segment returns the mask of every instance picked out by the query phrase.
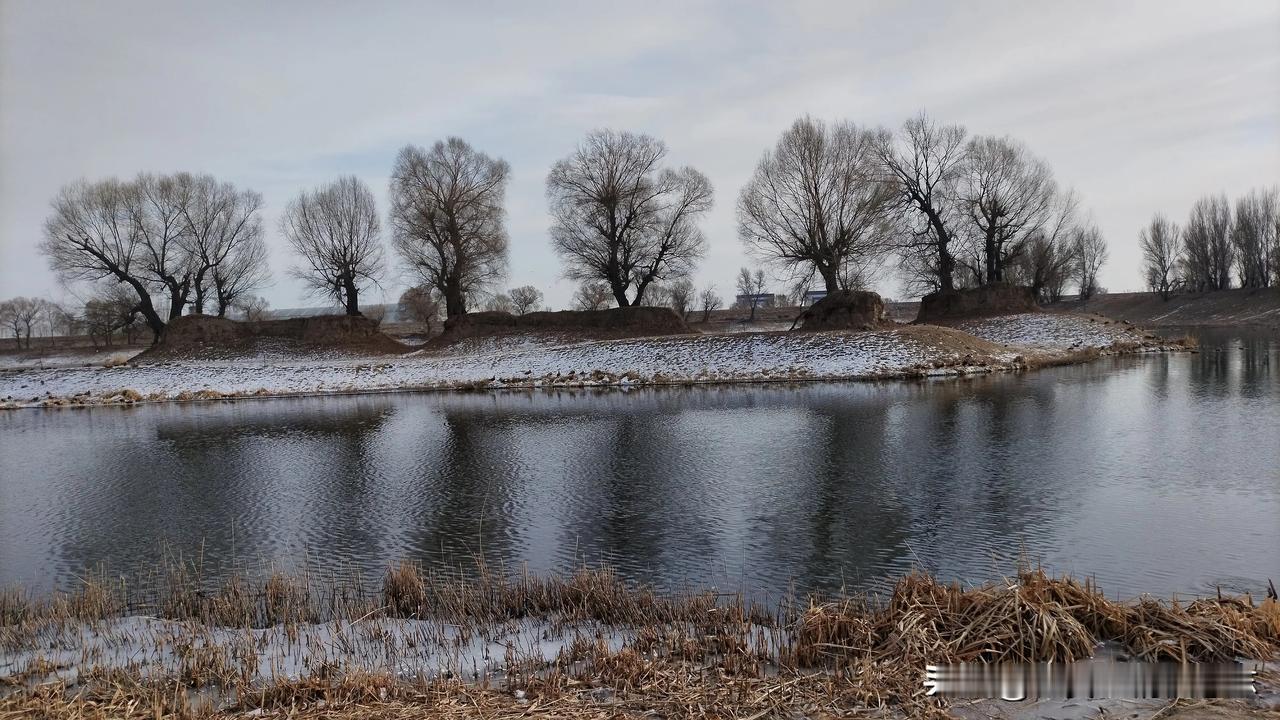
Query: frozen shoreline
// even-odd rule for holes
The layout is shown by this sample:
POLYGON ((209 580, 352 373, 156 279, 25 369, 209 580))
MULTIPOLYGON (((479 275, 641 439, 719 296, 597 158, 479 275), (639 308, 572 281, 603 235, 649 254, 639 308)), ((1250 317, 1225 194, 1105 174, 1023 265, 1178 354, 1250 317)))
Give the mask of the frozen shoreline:
POLYGON ((1042 365, 1082 361, 1107 353, 1170 349, 1168 345, 1129 325, 1079 315, 1031 313, 957 323, 957 327, 905 326, 868 332, 758 333, 656 337, 563 343, 535 338, 491 338, 441 350, 421 350, 400 356, 281 352, 231 359, 187 359, 106 367, 73 367, 12 370, 0 373, 0 408, 83 406, 229 398, 446 389, 488 389, 558 387, 620 387, 667 384, 916 378, 1026 369, 1042 365))

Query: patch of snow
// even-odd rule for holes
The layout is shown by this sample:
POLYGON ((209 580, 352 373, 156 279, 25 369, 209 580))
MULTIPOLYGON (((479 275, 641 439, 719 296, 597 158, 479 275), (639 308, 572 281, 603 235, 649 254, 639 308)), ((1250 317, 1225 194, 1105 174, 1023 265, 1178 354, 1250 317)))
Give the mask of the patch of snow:
POLYGON ((988 341, 1006 345, 1022 346, 1033 349, 1104 349, 1120 343, 1141 342, 1143 334, 1131 326, 1115 323, 1109 323, 1086 316, 1057 313, 1026 313, 967 321, 958 324, 956 328, 988 341))

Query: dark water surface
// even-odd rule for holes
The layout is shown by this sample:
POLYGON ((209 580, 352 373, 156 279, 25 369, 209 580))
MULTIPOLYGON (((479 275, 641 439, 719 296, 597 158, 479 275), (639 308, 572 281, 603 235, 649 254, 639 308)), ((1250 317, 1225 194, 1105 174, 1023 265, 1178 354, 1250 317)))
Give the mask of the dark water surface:
POLYGON ((1094 575, 1110 594, 1262 590, 1268 577, 1280 580, 1280 337, 1274 332, 1202 331, 1202 353, 1119 358, 1026 374, 919 383, 734 386, 675 389, 478 394, 411 394, 0 413, 0 582, 38 589, 71 584, 85 568, 104 562, 116 571, 155 561, 166 546, 204 555, 206 567, 268 562, 323 570, 357 568, 375 577, 392 561, 409 557, 436 564, 482 553, 490 562, 548 571, 605 559, 629 577, 667 586, 708 585, 772 594, 788 589, 876 588, 914 566, 973 582, 1009 573, 1022 552, 1055 570, 1094 575))

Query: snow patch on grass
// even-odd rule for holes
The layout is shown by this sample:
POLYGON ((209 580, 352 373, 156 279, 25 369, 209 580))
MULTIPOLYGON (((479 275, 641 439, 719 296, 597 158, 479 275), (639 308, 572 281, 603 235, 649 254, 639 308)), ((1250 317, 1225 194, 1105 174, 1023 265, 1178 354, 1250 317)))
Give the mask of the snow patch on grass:
POLYGON ((461 347, 417 351, 401 356, 339 356, 321 353, 283 357, 269 353, 240 359, 185 359, 108 368, 94 367, 26 370, 0 374, 0 406, 80 405, 155 400, 182 400, 240 396, 381 391, 399 389, 594 386, 704 382, 920 377, 1017 368, 1026 349, 1053 352, 1141 341, 1141 334, 1120 325, 1103 325, 1079 316, 1039 313, 981 320, 963 324, 960 328, 986 340, 1011 346, 1008 351, 978 353, 938 344, 937 329, 917 326, 869 332, 751 333, 670 336, 551 344, 548 340, 508 338, 469 341, 461 347))
POLYGON ((1144 336, 1142 332, 1130 326, 1086 316, 1061 313, 1026 313, 1015 315, 994 317, 962 322, 956 325, 958 329, 990 342, 1040 349, 1081 349, 1090 348, 1105 349, 1117 344, 1142 342, 1144 336))

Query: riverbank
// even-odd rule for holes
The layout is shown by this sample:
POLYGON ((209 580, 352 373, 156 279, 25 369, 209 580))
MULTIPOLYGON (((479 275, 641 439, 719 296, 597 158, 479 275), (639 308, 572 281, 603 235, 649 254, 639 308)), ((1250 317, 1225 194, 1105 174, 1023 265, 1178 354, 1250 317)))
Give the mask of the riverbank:
POLYGON ((0 373, 0 408, 49 407, 409 390, 628 386, 705 383, 899 379, 1022 370, 1041 366, 1085 361, 1106 354, 1164 350, 1179 347, 1124 323, 1093 316, 1052 313, 1032 313, 958 323, 955 327, 916 325, 866 332, 780 332, 689 335, 574 342, 553 336, 529 335, 471 339, 440 349, 425 349, 398 356, 264 351, 232 359, 182 359, 96 368, 24 369, 0 373))
POLYGON ((1280 331, 1280 288, 1252 289, 1239 289, 1196 293, 1188 292, 1173 293, 1166 301, 1157 293, 1112 293, 1092 297, 1085 305, 1076 300, 1065 300, 1046 309, 1075 313, 1088 311, 1150 327, 1206 326, 1211 327, 1249 326, 1270 328, 1280 331))
MULTIPOLYGON (((1163 699, 1030 700, 1019 703, 928 695, 924 680, 925 665, 942 663, 1081 663, 1084 670, 1115 671, 1109 660, 1196 662, 1275 659, 1280 652, 1280 603, 1243 596, 1180 601, 1113 601, 1091 583, 1026 569, 999 583, 967 588, 915 574, 900 579, 886 598, 784 597, 764 605, 708 589, 669 593, 626 583, 606 568, 584 569, 563 577, 498 573, 482 565, 436 574, 405 562, 389 569, 378 583, 267 573, 207 587, 199 578, 199 565, 178 563, 128 581, 91 574, 75 590, 35 599, 13 589, 0 594, 0 718, 320 717, 453 718, 562 717, 825 717, 875 714, 891 717, 1039 717, 1052 708, 1056 717, 1102 717, 1121 709, 1170 717, 1204 717, 1163 699)), ((1253 698, 1194 705, 1249 718, 1280 707, 1275 674, 1264 670, 1261 693, 1253 698)))

